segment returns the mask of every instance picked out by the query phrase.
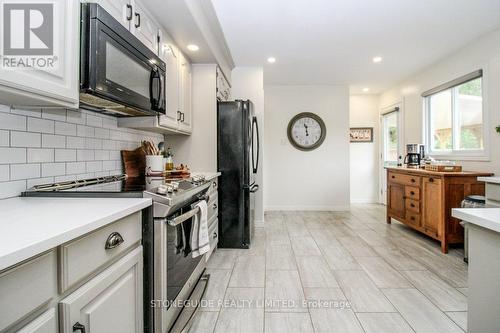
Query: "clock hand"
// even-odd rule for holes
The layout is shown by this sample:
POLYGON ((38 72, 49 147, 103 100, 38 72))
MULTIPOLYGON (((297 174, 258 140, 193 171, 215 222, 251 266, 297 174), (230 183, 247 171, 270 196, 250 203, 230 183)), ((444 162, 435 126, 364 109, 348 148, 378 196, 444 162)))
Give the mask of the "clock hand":
POLYGON ((305 123, 304 125, 306 132, 306 136, 309 136, 308 129, 308 127, 305 123))

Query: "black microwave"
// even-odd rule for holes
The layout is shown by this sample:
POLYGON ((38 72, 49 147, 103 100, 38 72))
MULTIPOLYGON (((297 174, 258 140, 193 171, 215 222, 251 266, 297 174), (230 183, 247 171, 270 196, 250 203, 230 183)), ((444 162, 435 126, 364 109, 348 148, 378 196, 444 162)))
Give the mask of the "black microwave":
POLYGON ((165 98, 165 79, 166 65, 160 58, 100 6, 94 3, 83 3, 81 7, 80 73, 80 107, 86 109, 108 113, 118 116, 139 116, 164 114, 166 105, 165 98))

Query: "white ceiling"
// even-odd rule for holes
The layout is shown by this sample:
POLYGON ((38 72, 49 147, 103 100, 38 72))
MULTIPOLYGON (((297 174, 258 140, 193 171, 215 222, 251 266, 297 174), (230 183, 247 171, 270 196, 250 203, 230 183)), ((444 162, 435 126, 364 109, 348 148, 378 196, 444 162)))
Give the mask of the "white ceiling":
POLYGON ((370 93, 378 93, 422 69, 470 42, 479 36, 500 27, 500 0, 212 0, 214 6, 236 65, 264 65, 265 84, 349 84, 353 93, 360 92, 362 87, 370 87, 370 93), (372 58, 378 55, 384 57, 381 64, 372 64, 372 58), (266 59, 270 56, 276 57, 276 64, 267 64, 266 59))

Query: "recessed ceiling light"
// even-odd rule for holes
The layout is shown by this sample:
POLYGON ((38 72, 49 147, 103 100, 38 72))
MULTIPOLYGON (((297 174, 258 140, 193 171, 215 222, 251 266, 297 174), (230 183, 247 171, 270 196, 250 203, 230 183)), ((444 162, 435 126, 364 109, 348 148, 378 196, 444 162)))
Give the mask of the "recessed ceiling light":
POLYGON ((188 46, 187 44, 187 49, 190 51, 197 51, 199 50, 199 46, 194 44, 189 44, 188 46))
POLYGON ((380 56, 376 56, 372 59, 374 63, 378 63, 382 62, 383 58, 380 56))
POLYGON ((370 88, 366 87, 361 90, 364 92, 369 92, 370 90, 370 88))
POLYGON ((276 58, 274 57, 270 57, 266 60, 270 63, 275 63, 276 62, 276 58))

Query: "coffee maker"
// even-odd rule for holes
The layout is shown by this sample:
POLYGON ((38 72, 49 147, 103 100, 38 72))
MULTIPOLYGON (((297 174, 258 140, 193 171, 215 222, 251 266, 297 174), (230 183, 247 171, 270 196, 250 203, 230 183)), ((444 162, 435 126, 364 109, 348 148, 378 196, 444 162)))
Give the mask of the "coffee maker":
POLYGON ((404 160, 404 164, 409 168, 419 168, 422 156, 421 157, 422 153, 420 147, 418 147, 422 145, 416 144, 407 144, 406 147, 406 153, 407 153, 404 160))

